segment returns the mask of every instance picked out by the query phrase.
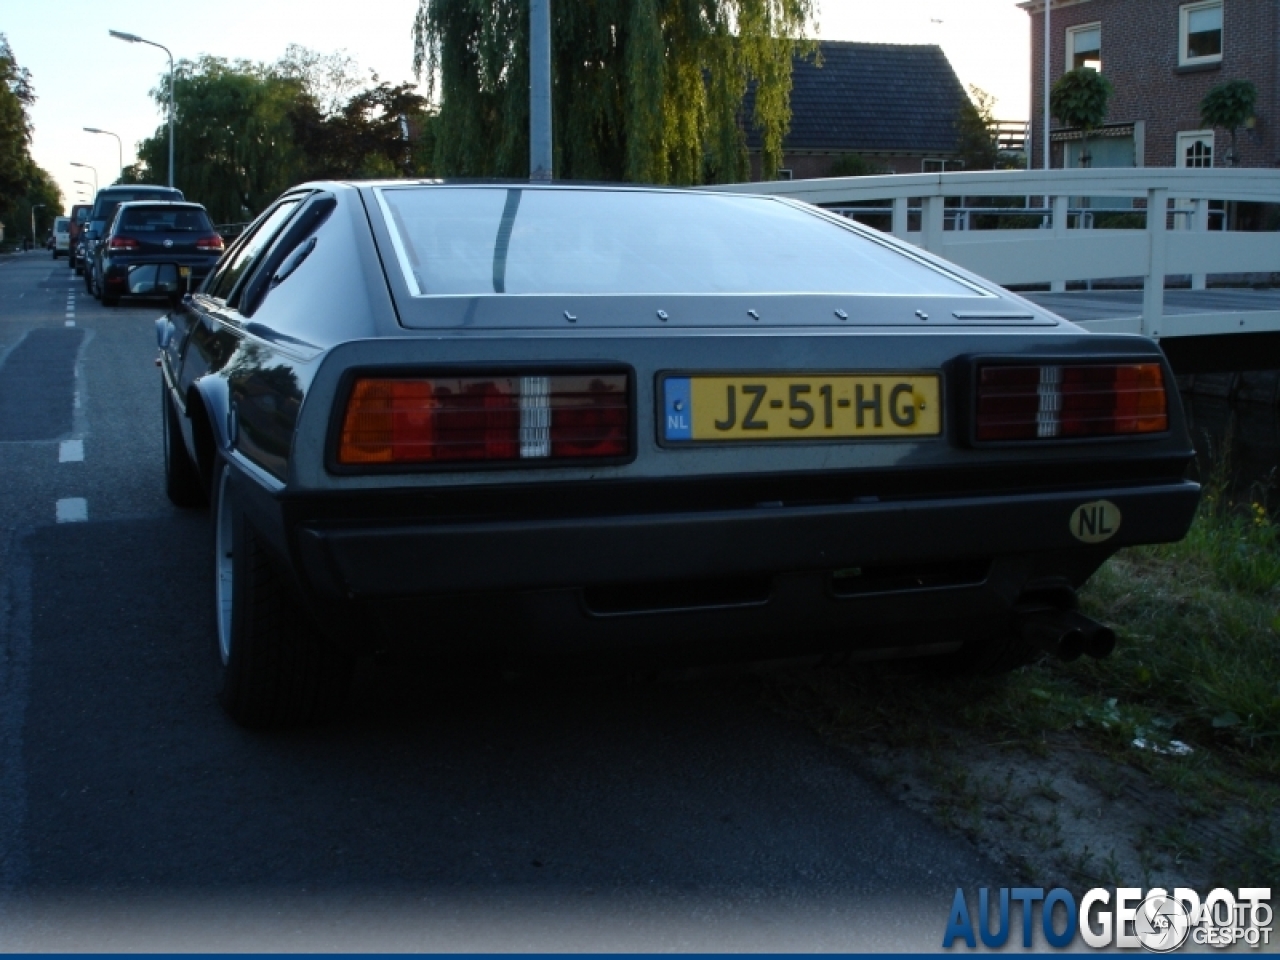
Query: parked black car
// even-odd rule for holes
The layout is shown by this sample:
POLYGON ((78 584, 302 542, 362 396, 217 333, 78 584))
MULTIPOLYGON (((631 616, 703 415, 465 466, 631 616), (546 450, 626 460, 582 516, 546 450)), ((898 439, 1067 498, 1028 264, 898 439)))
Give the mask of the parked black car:
POLYGON ((1074 611, 1075 591, 1119 547, 1180 539, 1191 524, 1199 486, 1183 477, 1193 453, 1172 373, 1158 346, 1146 337, 1092 334, 936 257, 826 211, 784 199, 650 188, 424 183, 315 183, 285 193, 236 241, 200 290, 158 321, 167 493, 183 506, 213 499, 216 641, 223 705, 237 722, 254 727, 316 719, 340 702, 355 656, 406 643, 442 658, 482 656, 507 662, 605 657, 690 660, 824 654, 858 657, 944 656, 952 669, 1008 669, 1038 650, 1105 655, 1115 637, 1074 611))
POLYGON ((202 282, 224 251, 223 240, 215 231, 204 207, 194 203, 140 201, 120 204, 110 226, 99 245, 93 265, 95 286, 104 306, 115 306, 122 296, 176 296, 179 292, 202 282), (177 269, 164 270, 166 265, 177 269))
POLYGON ((93 268, 98 246, 120 203, 141 200, 172 201, 182 201, 186 198, 179 189, 152 185, 125 185, 105 187, 97 193, 86 225, 82 233, 83 241, 83 272, 87 291, 95 296, 100 296, 100 292, 94 285, 95 274, 93 268))

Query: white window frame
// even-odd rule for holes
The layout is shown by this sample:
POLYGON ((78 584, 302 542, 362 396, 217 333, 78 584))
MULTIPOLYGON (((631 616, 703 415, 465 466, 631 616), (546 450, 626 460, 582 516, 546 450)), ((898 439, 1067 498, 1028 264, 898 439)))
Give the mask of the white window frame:
POLYGON ((1186 165, 1186 149, 1193 143, 1207 140, 1210 148, 1210 168, 1217 165, 1217 152, 1215 132, 1212 128, 1203 130, 1180 131, 1176 134, 1175 147, 1175 168, 1189 169, 1186 165))
POLYGON ((1222 62, 1225 46, 1225 0, 1201 0, 1201 2, 1184 4, 1179 9, 1179 41, 1178 60, 1180 66, 1193 66, 1222 62), (1220 30, 1220 51, 1216 54, 1198 57, 1188 56, 1189 28, 1189 19, 1191 13, 1216 7, 1222 11, 1223 24, 1220 30))
POLYGON ((1075 57, 1075 39, 1077 35, 1097 29, 1099 35, 1098 60, 1100 65, 1099 72, 1101 72, 1102 56, 1102 26, 1101 21, 1084 24, 1066 28, 1065 35, 1064 62, 1064 73, 1070 70, 1075 57))

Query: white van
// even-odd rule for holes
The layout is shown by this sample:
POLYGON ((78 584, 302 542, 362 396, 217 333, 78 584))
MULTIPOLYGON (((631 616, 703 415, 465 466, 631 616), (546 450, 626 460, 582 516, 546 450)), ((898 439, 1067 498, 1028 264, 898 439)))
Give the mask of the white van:
POLYGON ((70 217, 60 216, 55 219, 53 229, 54 244, 52 253, 55 259, 60 256, 68 255, 70 247, 70 217))

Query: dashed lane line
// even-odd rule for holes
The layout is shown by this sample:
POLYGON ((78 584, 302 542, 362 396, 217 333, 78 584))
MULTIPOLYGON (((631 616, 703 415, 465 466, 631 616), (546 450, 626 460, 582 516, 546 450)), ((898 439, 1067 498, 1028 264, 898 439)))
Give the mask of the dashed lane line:
POLYGON ((88 518, 87 500, 83 498, 64 498, 57 501, 55 507, 56 522, 60 523, 73 522, 85 522, 88 518))
POLYGON ((84 447, 82 439, 72 439, 60 443, 59 450, 59 462, 82 462, 84 459, 84 447))

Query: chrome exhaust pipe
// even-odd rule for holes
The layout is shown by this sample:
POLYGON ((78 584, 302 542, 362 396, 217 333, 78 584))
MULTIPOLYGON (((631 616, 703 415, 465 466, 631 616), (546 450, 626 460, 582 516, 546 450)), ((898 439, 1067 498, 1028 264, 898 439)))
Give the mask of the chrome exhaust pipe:
POLYGON ((1096 659, 1106 658, 1114 649, 1116 641, 1114 630, 1072 610, 1041 609, 1023 613, 1019 619, 1018 630, 1024 640, 1064 661, 1074 661, 1084 653, 1096 659))

